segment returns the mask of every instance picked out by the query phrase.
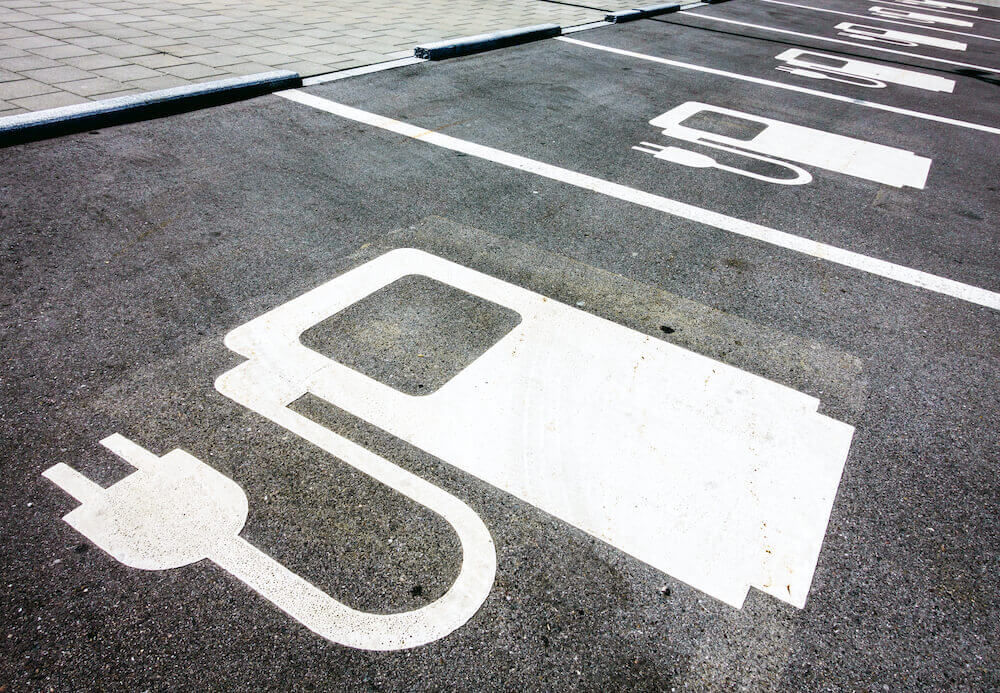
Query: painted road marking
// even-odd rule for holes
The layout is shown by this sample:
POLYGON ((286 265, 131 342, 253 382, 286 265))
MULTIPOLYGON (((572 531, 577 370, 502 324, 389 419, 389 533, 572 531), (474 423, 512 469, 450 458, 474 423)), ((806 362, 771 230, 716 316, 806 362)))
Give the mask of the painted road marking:
POLYGON ((899 0, 898 4, 903 4, 912 6, 936 9, 956 9, 968 11, 977 12, 979 8, 975 6, 944 2, 940 0, 899 0))
POLYGON ((287 90, 275 93, 282 97, 341 117, 370 125, 443 148, 459 152, 643 206, 817 258, 1000 311, 1000 293, 956 281, 843 249, 685 203, 468 141, 368 112, 297 90, 287 90))
POLYGON ((880 6, 871 6, 867 11, 872 15, 883 18, 904 20, 918 24, 932 25, 939 24, 950 26, 968 28, 974 27, 974 22, 929 14, 880 6))
MULTIPOLYGON (((818 400, 758 376, 603 319, 525 289, 416 249, 394 250, 348 272, 228 333, 225 344, 250 360, 238 368, 238 400, 256 411, 284 408, 295 396, 308 392, 505 491, 738 609, 752 586, 800 608, 804 606, 854 428, 817 413, 818 400), (521 317, 515 327, 437 390, 423 397, 404 393, 305 347, 298 337, 308 329, 401 278, 421 275, 507 308, 521 317)), ((219 391, 230 395, 228 376, 220 377, 219 391)))
POLYGON ((968 46, 966 43, 935 37, 849 22, 843 22, 835 25, 839 35, 861 40, 885 43, 892 45, 911 47, 926 46, 955 51, 966 51, 968 46))
POLYGON ((748 82, 795 92, 813 95, 818 97, 862 106, 917 118, 994 134, 1000 134, 1000 128, 988 126, 910 110, 870 101, 858 99, 808 88, 722 70, 601 45, 567 37, 560 37, 556 40, 611 53, 671 66, 748 82))
MULTIPOLYGON (((477 612, 491 590, 496 570, 496 554, 490 533, 476 513, 452 495, 282 406, 287 414, 271 417, 267 407, 260 407, 260 413, 440 515, 456 530, 464 554, 459 576, 444 596, 417 610, 392 614, 378 614, 354 610, 309 583, 239 536, 247 517, 248 503, 243 489, 230 479, 179 448, 160 458, 116 433, 100 442, 138 470, 105 490, 63 463, 51 467, 42 474, 82 503, 64 517, 65 522, 121 563, 142 570, 165 570, 209 558, 317 635, 339 644, 367 650, 396 650, 419 646, 443 637, 465 624, 477 612)), ((245 364, 220 377, 239 396, 247 370, 245 364)), ((252 388, 284 385, 258 378, 252 388)))
POLYGON ((982 35, 928 26, 923 26, 895 20, 891 19, 846 12, 796 3, 783 0, 759 0, 767 3, 787 6, 819 12, 865 19, 880 21, 891 24, 930 29, 936 31, 991 41, 1000 41, 1000 38, 991 37, 982 35))
POLYGON ((688 12, 687 15, 713 21, 742 26, 788 35, 863 48, 875 51, 884 52, 935 62, 985 71, 1000 74, 1000 68, 995 68, 928 56, 864 43, 853 42, 835 38, 805 33, 710 15, 688 12))
POLYGON ((812 181, 812 176, 807 170, 787 162, 747 153, 722 145, 704 143, 705 145, 726 151, 739 153, 740 155, 790 170, 793 175, 789 177, 768 176, 749 170, 722 164, 712 157, 705 154, 673 146, 667 146, 642 140, 640 146, 632 146, 633 150, 653 155, 657 159, 694 168, 713 168, 753 179, 776 184, 789 185, 807 184, 812 181))
POLYGON ((804 608, 854 428, 818 413, 819 400, 764 378, 660 340, 490 276, 416 249, 397 249, 365 263, 228 332, 225 345, 248 360, 217 378, 217 390, 440 514, 454 526, 464 550, 460 577, 443 597, 419 610, 394 614, 363 613, 338 602, 240 537, 250 506, 241 486, 181 449, 159 457, 117 433, 100 442, 137 470, 105 490, 61 462, 42 474, 82 503, 63 520, 119 562, 139 570, 166 570, 209 558, 315 633, 331 641, 362 649, 395 650, 429 643, 464 625, 486 599, 494 580, 497 557, 488 531, 476 514, 456 498, 288 408, 306 393, 323 399, 738 609, 752 586, 799 608, 804 608), (405 394, 308 348, 301 342, 302 333, 394 282, 411 275, 423 276, 512 310, 520 319, 514 327, 427 397, 405 394))
MULTIPOLYGON (((943 9, 937 9, 936 11, 941 14, 963 17, 980 21, 1000 22, 1000 19, 981 16, 971 16, 963 13, 950 11, 943 9)), ((892 0, 878 0, 882 4, 907 6, 907 3, 903 0, 897 2, 892 0)))
POLYGON ((923 189, 932 163, 931 159, 919 156, 910 151, 881 145, 739 111, 697 102, 686 102, 651 120, 650 125, 661 129, 664 135, 758 160, 790 170, 793 177, 772 177, 728 166, 722 166, 707 156, 674 147, 665 148, 653 154, 656 158, 696 167, 713 167, 772 183, 785 184, 808 184, 813 178, 807 171, 789 162, 793 161, 899 188, 906 186, 923 189), (710 128, 715 116, 721 116, 728 123, 739 123, 754 131, 750 137, 733 137, 698 128, 694 123, 704 119, 710 128))
POLYGON ((956 81, 935 75, 828 54, 802 49, 789 49, 777 55, 776 59, 786 64, 774 68, 798 76, 821 80, 825 79, 868 88, 886 88, 888 83, 916 88, 934 92, 953 93, 956 81))

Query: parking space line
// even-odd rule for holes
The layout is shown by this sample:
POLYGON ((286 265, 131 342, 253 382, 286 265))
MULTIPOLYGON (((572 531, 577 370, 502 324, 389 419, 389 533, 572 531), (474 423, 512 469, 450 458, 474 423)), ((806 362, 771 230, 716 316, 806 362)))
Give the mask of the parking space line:
POLYGON ((929 25, 912 23, 884 18, 874 15, 866 15, 846 12, 778 0, 759 0, 762 2, 804 9, 819 12, 864 19, 916 28, 941 32, 991 41, 1000 42, 1000 38, 996 38, 977 34, 941 28, 929 25))
POLYGON ((865 272, 990 308, 1000 311, 1000 293, 956 281, 830 245, 699 207, 476 143, 471 142, 352 107, 297 90, 276 92, 282 97, 316 109, 448 149, 562 182, 760 241, 865 272))
MULTIPOLYGON (((715 16, 689 12, 688 16, 753 28, 789 35, 862 48, 869 50, 883 52, 911 57, 934 62, 975 69, 1000 74, 1000 68, 996 68, 955 61, 865 44, 812 34, 804 33, 715 16)), ((677 26, 689 26, 681 24, 677 26)))
POLYGON ((983 125, 891 106, 879 103, 840 95, 722 70, 606 46, 567 37, 558 37, 557 40, 585 47, 634 58, 753 83, 812 95, 828 99, 867 107, 922 119, 1000 135, 1000 128, 983 125))

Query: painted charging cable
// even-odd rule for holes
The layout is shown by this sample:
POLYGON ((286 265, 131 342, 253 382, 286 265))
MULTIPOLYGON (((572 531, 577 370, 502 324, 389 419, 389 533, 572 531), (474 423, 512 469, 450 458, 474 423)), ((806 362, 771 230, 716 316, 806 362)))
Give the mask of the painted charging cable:
POLYGON ((857 76, 847 77, 835 76, 821 71, 821 68, 802 68, 782 65, 775 68, 776 70, 783 71, 798 76, 821 80, 827 80, 855 86, 870 88, 885 88, 887 84, 879 80, 857 76))
POLYGON ((785 185, 796 185, 807 184, 812 181, 812 175, 806 170, 791 163, 715 143, 698 142, 706 146, 738 154, 792 171, 795 175, 791 178, 784 178, 766 175, 722 164, 712 157, 704 154, 673 146, 666 146, 644 141, 640 145, 631 148, 644 153, 652 154, 654 158, 694 168, 713 168, 762 181, 785 185))
POLYGON ((905 47, 915 47, 920 45, 914 42, 892 39, 880 36, 876 36, 869 34, 853 33, 841 31, 838 35, 854 39, 905 47))
MULTIPOLYGON (((477 514, 455 496, 283 406, 264 414, 361 471, 435 512, 453 527, 461 544, 463 559, 457 579, 443 596, 417 610, 384 615, 356 610, 336 600, 239 536, 249 512, 246 495, 237 483, 179 448, 159 457, 117 433, 100 442, 138 470, 106 489, 61 462, 46 470, 43 475, 82 503, 63 520, 121 563, 137 569, 160 570, 184 566, 206 558, 212 560, 315 633, 335 643, 367 650, 396 650, 416 647, 444 637, 466 623, 479 609, 491 591, 496 571, 496 551, 489 531, 477 514)), ((246 374, 239 366, 223 376, 237 390, 247 385, 239 376, 246 374)))

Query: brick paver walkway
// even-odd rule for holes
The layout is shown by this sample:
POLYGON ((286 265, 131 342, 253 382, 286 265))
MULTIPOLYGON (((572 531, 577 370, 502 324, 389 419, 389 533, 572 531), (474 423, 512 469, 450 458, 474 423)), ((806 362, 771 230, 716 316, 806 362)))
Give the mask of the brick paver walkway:
POLYGON ((411 55, 415 43, 546 22, 569 26, 602 19, 603 12, 540 0, 413 0, 406 2, 383 0, 0 0, 0 116, 73 104, 189 83, 282 68, 294 70, 305 76, 411 55))

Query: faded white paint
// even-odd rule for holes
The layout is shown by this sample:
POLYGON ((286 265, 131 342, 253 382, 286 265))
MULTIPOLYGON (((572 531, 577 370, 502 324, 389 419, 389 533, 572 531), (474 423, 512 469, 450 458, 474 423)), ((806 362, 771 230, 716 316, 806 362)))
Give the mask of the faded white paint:
POLYGON ((269 417, 307 391, 733 606, 740 607, 751 585, 800 608, 804 605, 853 431, 852 427, 816 413, 817 399, 494 278, 418 250, 400 249, 362 265, 228 333, 225 344, 249 360, 216 381, 220 392, 269 417), (405 394, 306 348, 298 338, 307 329, 396 280, 417 273, 511 309, 522 318, 516 327, 439 389, 424 397, 405 394))
MULTIPOLYGON (((790 184, 805 184, 813 180, 807 171, 788 162, 817 167, 891 186, 923 189, 932 161, 909 151, 873 143, 739 111, 697 102, 686 102, 651 120, 650 125, 661 129, 664 135, 708 147, 714 148, 788 168, 793 176, 783 179, 771 177, 716 164, 715 167, 771 182, 790 184), (684 123, 689 119, 704 114, 715 114, 763 128, 756 134, 747 138, 732 137, 697 129, 684 123)), ((691 166, 699 166, 698 162, 686 162, 668 148, 655 154, 656 157, 691 166)))

